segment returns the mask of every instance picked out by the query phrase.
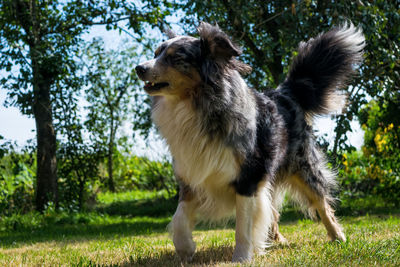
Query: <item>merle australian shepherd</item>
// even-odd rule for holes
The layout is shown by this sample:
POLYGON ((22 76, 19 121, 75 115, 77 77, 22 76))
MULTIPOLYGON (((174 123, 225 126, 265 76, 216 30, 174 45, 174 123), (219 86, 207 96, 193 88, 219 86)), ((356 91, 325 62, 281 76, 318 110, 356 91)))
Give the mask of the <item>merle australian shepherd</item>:
POLYGON ((334 216, 332 190, 336 186, 335 175, 327 166, 325 157, 318 147, 313 135, 312 124, 313 116, 341 109, 345 101, 344 94, 338 91, 353 72, 354 65, 361 61, 364 38, 362 32, 350 23, 327 32, 300 44, 285 81, 275 90, 260 92, 248 87, 241 75, 251 71, 250 67, 235 58, 242 52, 219 27, 202 22, 198 28, 199 38, 169 34, 170 39, 164 42, 156 49, 154 59, 142 63, 136 67, 137 74, 145 83, 144 89, 153 99, 152 118, 168 145, 173 158, 175 175, 180 185, 180 197, 178 206, 171 223, 174 244, 179 257, 185 261, 191 261, 196 247, 192 237, 192 231, 197 221, 202 220, 213 221, 236 215, 236 246, 233 253, 233 261, 249 261, 255 253, 261 253, 270 241, 287 242, 278 230, 279 211, 285 191, 312 217, 319 216, 327 230, 330 239, 345 241, 345 234, 334 216))

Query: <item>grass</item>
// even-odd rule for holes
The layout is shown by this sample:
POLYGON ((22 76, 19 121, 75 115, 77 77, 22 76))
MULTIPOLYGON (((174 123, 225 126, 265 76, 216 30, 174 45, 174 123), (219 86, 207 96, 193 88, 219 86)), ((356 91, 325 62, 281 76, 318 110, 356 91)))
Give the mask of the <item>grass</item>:
MULTIPOLYGON (((48 212, 43 215, 33 214, 20 215, 0 220, 0 266, 180 266, 180 262, 175 254, 173 245, 165 228, 170 220, 176 200, 165 200, 162 195, 152 192, 142 193, 132 192, 118 195, 100 195, 98 209, 90 212, 72 214, 48 212), (137 215, 148 209, 152 212, 152 216, 137 215), (163 213, 156 214, 158 207, 164 207, 163 213)), ((281 232, 290 241, 288 246, 274 245, 267 249, 265 255, 259 256, 245 266, 293 265, 302 266, 400 266, 400 214, 389 214, 350 216, 341 216, 341 221, 348 239, 345 243, 327 242, 326 233, 322 225, 303 218, 291 209, 286 209, 282 217, 281 232)), ((234 244, 234 230, 232 224, 225 227, 210 227, 200 226, 193 234, 197 247, 192 266, 237 266, 230 262, 234 244)))

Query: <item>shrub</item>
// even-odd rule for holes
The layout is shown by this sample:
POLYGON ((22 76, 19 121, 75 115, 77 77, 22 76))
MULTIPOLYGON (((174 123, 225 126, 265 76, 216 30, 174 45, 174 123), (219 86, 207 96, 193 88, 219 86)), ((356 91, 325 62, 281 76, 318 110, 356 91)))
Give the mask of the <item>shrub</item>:
POLYGON ((27 153, 19 153, 12 151, 4 155, 0 160, 0 215, 6 215, 18 212, 27 212, 33 208, 34 188, 35 175, 36 163, 34 157, 27 153))
POLYGON ((341 194, 348 198, 355 198, 364 197, 372 192, 372 189, 376 186, 376 182, 367 176, 367 171, 368 163, 367 158, 363 156, 362 152, 358 151, 354 151, 350 153, 343 153, 342 158, 341 167, 339 171, 339 181, 341 185, 341 194))
POLYGON ((372 194, 380 196, 387 201, 396 204, 400 204, 400 115, 400 106, 394 98, 393 102, 379 102, 371 101, 368 105, 364 107, 359 116, 362 127, 365 132, 364 139, 364 146, 362 147, 363 157, 363 166, 361 175, 368 179, 369 188, 368 192, 372 194))
POLYGON ((152 161, 145 157, 132 156, 125 156, 123 161, 119 160, 119 165, 116 169, 117 173, 117 187, 121 190, 166 190, 170 196, 174 193, 177 185, 175 180, 171 163, 165 159, 161 161, 152 161))

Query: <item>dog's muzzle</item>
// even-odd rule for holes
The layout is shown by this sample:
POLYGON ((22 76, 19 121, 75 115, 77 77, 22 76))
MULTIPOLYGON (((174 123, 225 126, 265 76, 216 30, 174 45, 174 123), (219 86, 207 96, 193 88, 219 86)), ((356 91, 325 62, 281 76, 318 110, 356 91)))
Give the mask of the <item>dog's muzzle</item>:
POLYGON ((141 77, 142 81, 144 79, 144 75, 145 75, 148 69, 148 68, 145 67, 141 65, 139 65, 135 67, 135 70, 136 72, 140 79, 141 77))

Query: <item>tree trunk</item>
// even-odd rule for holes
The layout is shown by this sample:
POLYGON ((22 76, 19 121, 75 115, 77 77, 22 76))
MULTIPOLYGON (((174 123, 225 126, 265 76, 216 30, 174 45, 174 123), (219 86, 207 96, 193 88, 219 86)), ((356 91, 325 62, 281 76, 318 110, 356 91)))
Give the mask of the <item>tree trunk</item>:
POLYGON ((108 156, 108 183, 109 189, 111 192, 115 192, 115 186, 113 178, 113 146, 110 142, 108 156))
POLYGON ((33 100, 32 107, 36 125, 37 149, 37 162, 36 183, 35 202, 37 211, 43 211, 47 202, 53 202, 57 207, 58 203, 56 152, 56 139, 52 117, 52 107, 50 97, 50 93, 51 83, 56 74, 49 74, 45 69, 49 67, 44 64, 42 59, 43 55, 40 51, 43 47, 41 43, 40 27, 41 26, 35 0, 27 1, 18 0, 13 2, 13 9, 15 13, 15 19, 19 22, 26 32, 26 41, 29 46, 29 55, 31 60, 32 74, 33 100))
MULTIPOLYGON (((337 128, 336 131, 335 140, 334 138, 334 143, 332 151, 332 155, 334 160, 336 161, 337 159, 339 146, 339 142, 341 138, 346 132, 339 128, 337 128)), ((344 116, 342 113, 339 118, 337 122, 337 125, 341 126, 344 120, 344 116)))
POLYGON ((84 185, 85 183, 84 180, 86 179, 83 179, 79 178, 79 210, 83 210, 84 200, 84 187, 85 189, 84 185))
POLYGON ((39 62, 40 56, 40 52, 37 51, 36 47, 41 45, 39 41, 33 43, 30 49, 30 55, 32 63, 33 79, 32 78, 33 92, 33 111, 36 125, 37 147, 37 166, 35 203, 37 211, 43 211, 47 202, 53 202, 58 208, 57 166, 56 155, 56 136, 53 124, 52 111, 52 106, 50 96, 51 81, 53 77, 46 72, 46 66, 42 66, 39 62))
POLYGON ((114 111, 111 105, 109 105, 110 111, 111 122, 110 123, 110 133, 108 145, 108 183, 109 189, 111 192, 115 192, 115 185, 113 177, 113 156, 115 132, 114 127, 114 111))
POLYGON ((34 85, 34 99, 33 109, 36 123, 37 141, 37 166, 36 189, 36 209, 39 211, 43 211, 47 203, 51 201, 57 206, 58 204, 57 176, 56 153, 56 137, 53 125, 52 116, 52 107, 50 99, 50 86, 41 80, 39 73, 39 77, 34 77, 35 82, 34 85))

